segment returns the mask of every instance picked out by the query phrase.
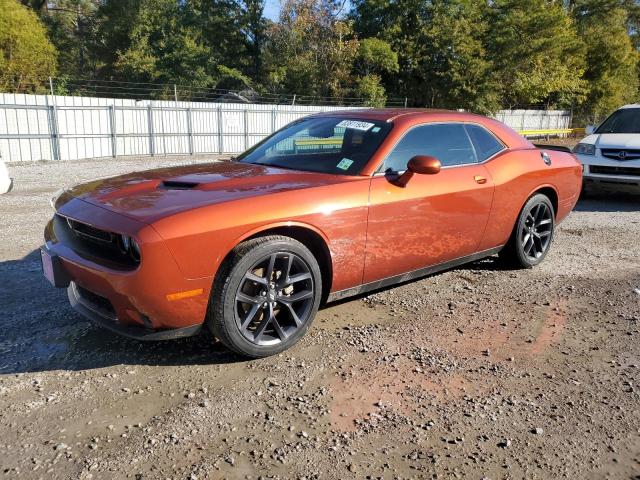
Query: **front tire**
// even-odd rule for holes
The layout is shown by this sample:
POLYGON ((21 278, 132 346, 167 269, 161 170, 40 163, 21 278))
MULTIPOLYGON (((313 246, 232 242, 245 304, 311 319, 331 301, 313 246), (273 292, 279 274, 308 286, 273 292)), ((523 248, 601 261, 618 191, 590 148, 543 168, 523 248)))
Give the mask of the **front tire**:
POLYGON ((242 355, 254 358, 270 356, 288 349, 302 337, 310 326, 318 310, 322 293, 321 272, 316 258, 303 244, 292 238, 281 236, 266 236, 247 241, 237 246, 221 267, 214 283, 210 300, 207 324, 214 335, 231 350, 242 355))
POLYGON ((543 194, 534 194, 526 203, 521 211, 508 244, 500 255, 510 265, 521 268, 531 268, 542 262, 546 256, 550 248, 555 227, 555 214, 553 206, 549 198, 543 194))

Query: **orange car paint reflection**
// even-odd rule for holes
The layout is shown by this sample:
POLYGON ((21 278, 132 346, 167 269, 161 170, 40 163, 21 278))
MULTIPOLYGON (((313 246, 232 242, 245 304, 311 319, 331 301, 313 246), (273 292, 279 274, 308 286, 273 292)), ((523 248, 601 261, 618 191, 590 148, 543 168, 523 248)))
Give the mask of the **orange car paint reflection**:
POLYGON ((48 244, 63 260, 65 269, 78 285, 110 299, 122 324, 141 324, 140 314, 147 316, 155 329, 181 328, 204 322, 212 284, 222 260, 243 240, 278 228, 278 232, 309 232, 325 244, 329 258, 322 259, 329 277, 326 287, 333 293, 366 283, 504 245, 509 237, 522 206, 533 192, 546 187, 557 197, 557 221, 562 220, 576 204, 581 185, 581 166, 571 154, 552 151, 552 166, 546 165, 533 145, 497 121, 466 113, 417 110, 369 110, 324 113, 320 115, 390 121, 393 125, 391 132, 358 176, 342 176, 295 171, 233 162, 194 165, 135 173, 80 186, 67 193, 57 205, 60 214, 101 229, 134 236, 142 246, 142 262, 137 269, 123 272, 76 252, 58 240, 50 223, 45 234, 48 244), (407 129, 419 124, 451 121, 478 123, 492 131, 505 145, 506 150, 483 164, 444 168, 436 175, 414 175, 404 188, 396 185, 384 175, 374 175, 382 161, 407 129), (163 188, 162 181, 172 181, 179 185, 197 184, 194 188, 163 188), (203 293, 181 297, 178 293, 199 291, 203 293))

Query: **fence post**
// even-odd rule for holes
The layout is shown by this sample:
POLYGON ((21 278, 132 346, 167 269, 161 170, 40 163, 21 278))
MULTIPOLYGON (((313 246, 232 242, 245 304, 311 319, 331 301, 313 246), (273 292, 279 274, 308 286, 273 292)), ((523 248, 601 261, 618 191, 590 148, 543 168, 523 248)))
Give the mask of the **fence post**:
POLYGON ((178 97, 177 91, 177 87, 175 83, 174 86, 174 99, 176 103, 176 107, 177 107, 178 97))
POLYGON ((222 108, 221 104, 218 108, 218 132, 219 154, 223 154, 223 136, 222 119, 223 121, 222 114, 222 108))
POLYGON ((406 98, 405 96, 404 103, 404 108, 407 108, 408 100, 407 96, 406 98))
POLYGON ((293 95, 292 104, 290 105, 294 106, 295 104, 296 98, 296 94, 293 95))
POLYGON ((58 118, 52 78, 53 77, 49 77, 49 81, 50 91, 52 103, 49 114, 50 118, 49 125, 50 123, 50 135, 51 139, 52 151, 53 160, 60 160, 60 143, 58 123, 58 118))
POLYGON ((187 119, 187 125, 188 143, 189 155, 193 155, 194 151, 193 146, 193 141, 192 118, 192 112, 190 107, 186 109, 187 119))
POLYGON ((249 128, 248 119, 248 114, 249 112, 247 107, 246 106, 243 112, 244 124, 244 150, 248 150, 248 132, 249 128))
POLYGON ((275 132, 276 128, 276 109, 274 108, 272 109, 271 128, 271 133, 275 132))
POLYGON ((116 158, 117 154, 117 139, 116 122, 115 109, 115 105, 109 105, 110 124, 111 134, 112 157, 116 158))
POLYGON ((154 137, 153 118, 153 113, 151 104, 149 104, 147 108, 148 125, 149 137, 149 152, 151 156, 155 156, 155 141, 154 137))

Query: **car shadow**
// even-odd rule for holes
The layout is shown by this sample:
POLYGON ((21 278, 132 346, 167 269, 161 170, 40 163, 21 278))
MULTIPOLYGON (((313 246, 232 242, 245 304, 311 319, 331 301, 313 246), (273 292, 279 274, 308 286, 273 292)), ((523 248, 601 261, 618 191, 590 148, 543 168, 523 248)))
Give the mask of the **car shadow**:
POLYGON ((83 370, 119 365, 206 365, 238 362, 247 360, 230 352, 206 333, 190 338, 156 342, 143 342, 119 336, 109 331, 95 326, 75 312, 69 305, 66 290, 53 288, 42 275, 39 250, 35 250, 24 258, 0 263, 0 303, 3 313, 0 319, 0 330, 2 334, 0 341, 0 374, 10 374, 56 370, 83 370))
POLYGON ((591 187, 587 193, 583 192, 574 211, 583 212, 629 212, 640 211, 640 194, 615 192, 607 190, 591 187))

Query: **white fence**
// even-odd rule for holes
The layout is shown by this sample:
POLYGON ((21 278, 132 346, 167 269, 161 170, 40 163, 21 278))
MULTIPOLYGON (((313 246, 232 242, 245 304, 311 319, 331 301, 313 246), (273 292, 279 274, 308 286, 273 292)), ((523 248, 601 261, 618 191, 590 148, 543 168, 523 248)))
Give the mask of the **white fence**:
MULTIPOLYGON (((315 112, 341 110, 346 107, 275 105, 132 100, 0 93, 0 157, 6 161, 66 160, 133 155, 223 154, 243 151, 278 129, 292 121, 315 112)), ((500 112, 496 117, 516 129, 560 129, 569 127, 571 114, 563 111, 512 110, 500 112)))

